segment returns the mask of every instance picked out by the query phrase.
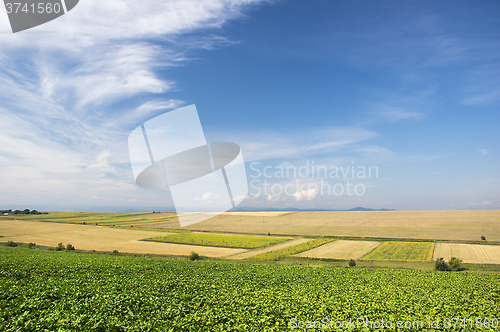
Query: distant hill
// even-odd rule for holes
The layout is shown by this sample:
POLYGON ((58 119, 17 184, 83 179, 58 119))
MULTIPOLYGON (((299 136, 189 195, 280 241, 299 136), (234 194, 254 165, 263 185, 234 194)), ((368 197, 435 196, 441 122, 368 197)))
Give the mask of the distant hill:
POLYGON ((373 209, 361 207, 356 207, 346 211, 396 211, 393 209, 373 209))

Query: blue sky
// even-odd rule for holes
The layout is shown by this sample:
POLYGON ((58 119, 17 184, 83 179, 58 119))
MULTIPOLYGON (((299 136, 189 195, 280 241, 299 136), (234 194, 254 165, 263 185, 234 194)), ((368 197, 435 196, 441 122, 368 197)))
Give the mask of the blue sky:
POLYGON ((148 191, 135 186, 128 159, 127 136, 138 124, 170 109, 196 104, 207 140, 237 142, 242 149, 250 182, 256 180, 242 206, 315 209, 346 209, 358 206, 400 209, 500 209, 499 143, 500 103, 500 4, 496 1, 469 2, 465 1, 235 1, 143 1, 115 0, 111 1, 83 0, 68 14, 42 26, 16 34, 9 33, 7 15, 0 9, 0 184, 0 205, 44 206, 52 203, 72 210, 90 206, 114 207, 111 209, 173 206, 168 191, 148 191), (377 166, 379 177, 365 178, 273 178, 256 177, 256 170, 300 167, 313 164, 333 168, 377 166), (347 189, 347 180, 363 189, 363 195, 320 194, 321 183, 347 189), (263 193, 263 180, 277 186, 275 192, 263 193), (290 183, 291 194, 276 194, 290 183))

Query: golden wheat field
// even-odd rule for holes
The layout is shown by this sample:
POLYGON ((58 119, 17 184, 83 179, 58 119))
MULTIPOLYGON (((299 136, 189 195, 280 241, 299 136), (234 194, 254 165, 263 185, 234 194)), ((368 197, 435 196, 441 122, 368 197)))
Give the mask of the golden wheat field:
POLYGON ((358 259, 364 256, 380 245, 380 242, 370 241, 356 241, 340 240, 330 243, 326 244, 308 251, 295 255, 299 257, 319 258, 340 259, 358 259))
POLYGON ((452 257, 456 257, 460 259, 465 263, 494 264, 500 264, 500 246, 486 245, 455 244, 443 243, 438 243, 435 247, 433 258, 435 260, 441 257, 448 261, 452 257))
MULTIPOLYGON (((500 210, 471 210, 469 211, 375 211, 359 212, 355 211, 327 212, 297 212, 261 214, 252 212, 240 213, 225 213, 205 221, 188 226, 184 229, 193 230, 244 233, 300 235, 313 236, 341 236, 395 238, 444 240, 458 240, 479 241, 483 234, 490 241, 500 241, 500 210)), ((179 223, 173 220, 168 222, 159 222, 144 227, 150 227, 168 229, 180 229, 179 223)))
POLYGON ((119 250, 118 252, 145 254, 180 255, 189 255, 191 251, 195 251, 204 256, 213 257, 220 257, 244 252, 246 250, 217 247, 200 246, 166 243, 160 243, 140 241, 142 239, 154 236, 164 236, 170 233, 165 232, 143 231, 138 231, 91 225, 81 225, 31 221, 21 220, 4 220, 0 219, 0 234, 4 236, 0 239, 5 242, 10 241, 25 243, 33 242, 39 245, 55 247, 60 241, 65 245, 69 243, 79 249, 85 250, 108 251, 119 250))

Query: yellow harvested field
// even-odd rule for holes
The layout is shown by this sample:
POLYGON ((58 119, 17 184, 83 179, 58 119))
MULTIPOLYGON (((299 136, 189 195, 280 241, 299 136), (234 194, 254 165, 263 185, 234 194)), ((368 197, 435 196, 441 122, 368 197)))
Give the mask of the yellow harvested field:
POLYGON ((452 257, 456 257, 460 259, 465 263, 490 264, 500 264, 500 246, 486 245, 457 244, 456 244, 438 243, 435 247, 433 258, 435 260, 441 257, 448 261, 452 257))
MULTIPOLYGON (((199 223, 188 226, 183 229, 205 231, 266 234, 270 233, 274 235, 338 236, 397 238, 443 240, 468 240, 479 241, 484 233, 489 241, 500 241, 500 210, 471 210, 469 211, 373 211, 359 212, 355 211, 323 212, 291 212, 267 215, 252 212, 248 213, 225 213, 199 223)), ((148 227, 168 229, 182 229, 177 222, 159 222, 148 227)))
POLYGON ((241 253, 235 255, 227 258, 234 259, 243 259, 255 256, 264 253, 289 247, 304 243, 312 240, 314 239, 300 238, 296 239, 274 245, 259 249, 251 250, 241 253))
POLYGON ((367 241, 357 241, 339 240, 299 254, 294 255, 300 257, 320 258, 337 259, 358 259, 364 256, 370 252, 378 246, 381 242, 367 241))
POLYGON ((119 250, 119 252, 145 254, 180 255, 189 255, 191 251, 195 251, 203 256, 214 257, 221 257, 240 253, 247 250, 241 249, 222 248, 165 243, 160 243, 140 241, 142 239, 157 236, 164 236, 170 233, 160 232, 119 229, 102 226, 69 224, 42 222, 37 222, 21 220, 0 220, 0 234, 4 236, 1 240, 3 242, 12 241, 26 243, 32 242, 39 245, 50 246, 57 246, 61 241, 64 245, 70 243, 78 249, 86 250, 107 251, 119 250))
POLYGON ((240 216, 267 217, 279 216, 288 214, 293 212, 281 211, 264 211, 262 212, 227 212, 223 213, 223 215, 232 216, 240 216))

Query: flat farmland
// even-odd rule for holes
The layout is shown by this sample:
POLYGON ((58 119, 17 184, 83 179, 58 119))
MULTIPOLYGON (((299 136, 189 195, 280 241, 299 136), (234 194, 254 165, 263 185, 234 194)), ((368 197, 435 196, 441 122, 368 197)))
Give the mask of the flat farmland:
MULTIPOLYGON (((337 212, 290 212, 267 216, 254 213, 225 213, 205 221, 185 227, 184 229, 193 230, 224 232, 288 235, 366 237, 396 238, 468 241, 480 241, 480 237, 484 234, 489 241, 500 241, 500 210, 473 210, 469 211, 375 211, 359 212, 355 211, 337 212)), ((179 224, 174 222, 156 223, 154 227, 166 229, 180 229, 179 224)))
POLYGON ((153 213, 149 212, 137 213, 104 213, 82 212, 51 212, 47 214, 37 215, 24 215, 0 216, 0 220, 15 220, 38 221, 58 223, 83 224, 87 224, 111 226, 138 226, 149 227, 154 224, 159 223, 178 223, 177 216, 175 213, 168 212, 162 213, 153 213))
POLYGON ((311 250, 300 253, 295 256, 299 257, 320 258, 335 259, 358 259, 364 256, 378 246, 381 242, 369 241, 352 241, 341 240, 326 244, 311 250))
POLYGON ((460 259, 465 263, 490 264, 500 264, 500 246, 483 245, 457 244, 437 243, 435 248, 433 258, 435 260, 441 257, 448 261, 452 257, 456 257, 460 259))
POLYGON ((224 234, 201 233, 193 232, 180 232, 182 233, 171 234, 158 237, 147 238, 145 241, 150 241, 163 243, 167 243, 190 244, 208 246, 222 247, 239 248, 250 249, 263 247, 291 240, 289 238, 281 237, 259 236, 232 235, 224 234))
POLYGON ((363 258, 363 260, 374 260, 383 261, 387 260, 398 261, 428 261, 432 260, 434 248, 434 243, 422 242, 384 242, 363 258))
POLYGON ((201 256, 216 257, 220 257, 240 253, 246 251, 242 249, 222 248, 165 243, 145 242, 139 240, 154 236, 163 236, 169 233, 161 232, 130 230, 91 225, 80 225, 56 223, 40 222, 21 220, 0 220, 0 234, 3 235, 2 242, 12 241, 26 243, 32 242, 39 245, 55 247, 60 241, 65 245, 69 242, 78 249, 86 250, 107 251, 119 250, 118 252, 145 254, 180 255, 189 255, 191 251, 197 251, 201 256))

